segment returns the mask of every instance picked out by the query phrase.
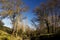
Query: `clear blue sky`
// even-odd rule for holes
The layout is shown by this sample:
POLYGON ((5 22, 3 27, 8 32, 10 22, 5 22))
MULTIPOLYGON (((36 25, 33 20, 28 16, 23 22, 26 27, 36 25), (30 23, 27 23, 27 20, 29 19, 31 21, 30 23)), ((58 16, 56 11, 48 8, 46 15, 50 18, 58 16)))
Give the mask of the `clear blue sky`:
MULTIPOLYGON (((26 12, 25 13, 24 15, 28 17, 28 22, 31 27, 31 22, 30 21, 34 16, 33 9, 38 6, 39 6, 41 2, 45 2, 47 0, 22 0, 29 8, 30 9, 26 12)), ((3 20, 6 26, 12 26, 10 24, 10 20, 6 18, 6 19, 3 20)))

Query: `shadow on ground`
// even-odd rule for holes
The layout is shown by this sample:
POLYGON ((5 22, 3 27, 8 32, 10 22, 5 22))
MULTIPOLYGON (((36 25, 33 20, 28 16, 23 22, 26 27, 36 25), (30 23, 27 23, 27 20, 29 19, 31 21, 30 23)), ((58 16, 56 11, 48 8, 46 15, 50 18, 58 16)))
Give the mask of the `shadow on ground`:
POLYGON ((31 37, 31 40, 60 40, 60 34, 54 34, 52 35, 45 35, 38 37, 31 37))

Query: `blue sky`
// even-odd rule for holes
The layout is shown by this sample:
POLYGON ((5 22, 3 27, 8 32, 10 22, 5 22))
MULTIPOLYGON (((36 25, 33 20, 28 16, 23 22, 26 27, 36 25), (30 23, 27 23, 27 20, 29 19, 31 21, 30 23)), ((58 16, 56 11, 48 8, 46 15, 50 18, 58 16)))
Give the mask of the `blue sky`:
MULTIPOLYGON (((28 17, 28 22, 29 26, 31 26, 31 22, 30 21, 34 16, 33 9, 38 6, 39 6, 41 2, 45 2, 47 0, 22 0, 29 8, 30 9, 26 12, 24 12, 24 15, 28 17)), ((10 26, 11 26, 10 20, 6 18, 7 19, 5 19, 2 21, 6 24, 4 25, 9 27, 10 26)))

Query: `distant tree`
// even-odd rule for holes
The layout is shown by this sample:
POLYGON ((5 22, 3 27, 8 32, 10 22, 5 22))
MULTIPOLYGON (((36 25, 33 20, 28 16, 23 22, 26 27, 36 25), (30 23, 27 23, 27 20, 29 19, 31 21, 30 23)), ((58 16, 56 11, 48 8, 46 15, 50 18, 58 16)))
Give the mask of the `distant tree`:
POLYGON ((37 19, 38 22, 39 20, 40 24, 39 26, 41 27, 41 30, 44 26, 43 15, 42 11, 38 6, 35 11, 37 16, 38 16, 37 19))
POLYGON ((47 11, 46 6, 45 4, 41 4, 41 6, 42 8, 39 7, 38 9, 37 7, 35 11, 37 16, 38 16, 37 21, 41 22, 40 23, 40 31, 42 28, 42 31, 46 23, 47 29, 48 31, 47 32, 49 33, 49 28, 48 19, 48 15, 46 11, 47 11))

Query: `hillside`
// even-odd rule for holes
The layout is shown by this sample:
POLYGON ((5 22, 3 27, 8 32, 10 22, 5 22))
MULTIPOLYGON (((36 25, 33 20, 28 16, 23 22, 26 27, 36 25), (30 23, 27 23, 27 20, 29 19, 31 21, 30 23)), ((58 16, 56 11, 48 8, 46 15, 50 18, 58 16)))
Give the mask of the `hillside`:
POLYGON ((0 40, 9 40, 10 39, 10 35, 7 33, 1 30, 0 31, 0 40))
POLYGON ((19 37, 15 37, 13 36, 11 37, 11 29, 7 27, 3 26, 0 26, 0 40, 11 40, 10 38, 14 39, 13 40, 16 40, 20 39, 21 40, 21 37, 17 36, 19 37))
MULTIPOLYGON (((13 38, 11 39, 14 40, 22 40, 22 37, 18 37, 20 36, 16 37, 12 36, 12 37, 11 36, 10 32, 11 34, 11 29, 7 27, 3 26, 0 26, 0 40, 11 40, 10 38, 13 38)), ((59 26, 57 29, 56 27, 57 33, 57 34, 52 34, 54 35, 50 34, 39 34, 41 35, 31 36, 31 38, 29 39, 33 40, 31 39, 37 39, 35 38, 40 39, 41 39, 41 40, 46 38, 49 39, 53 38, 53 39, 59 36, 60 34, 60 33, 58 35, 58 32, 60 32, 60 29, 59 31, 60 28, 59 26)), ((25 38, 24 37, 24 39, 25 39, 25 38)))
POLYGON ((0 30, 1 30, 10 34, 12 30, 12 29, 9 28, 5 26, 0 26, 0 30))
POLYGON ((17 37, 17 38, 13 36, 11 37, 11 35, 6 32, 5 32, 1 30, 0 31, 0 40, 12 40, 10 38, 12 38, 14 40, 22 40, 21 37, 17 37))

